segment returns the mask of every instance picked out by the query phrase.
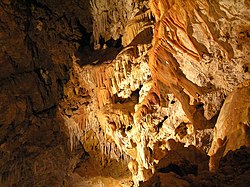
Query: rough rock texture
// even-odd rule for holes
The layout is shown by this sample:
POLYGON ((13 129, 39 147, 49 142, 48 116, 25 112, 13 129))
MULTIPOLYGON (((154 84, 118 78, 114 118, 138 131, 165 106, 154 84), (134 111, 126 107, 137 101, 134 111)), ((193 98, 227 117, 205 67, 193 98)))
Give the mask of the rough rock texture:
POLYGON ((84 151, 75 149, 72 153, 67 146, 67 138, 61 130, 64 123, 62 118, 56 114, 58 102, 63 98, 63 88, 69 77, 69 71, 72 65, 72 55, 76 46, 81 44, 82 33, 81 26, 89 22, 85 20, 90 17, 84 16, 76 16, 83 12, 88 16, 85 4, 71 1, 58 2, 54 1, 11 1, 5 0, 0 2, 0 116, 0 186, 61 186, 67 183, 66 177, 74 168, 75 163, 84 151), (71 9, 67 9, 70 5, 71 9))
MULTIPOLYGON (((112 1, 96 0, 87 1, 83 0, 57 2, 53 0, 31 1, 13 1, 5 0, 0 2, 0 126, 0 165, 1 181, 0 185, 7 186, 134 186, 141 185, 152 186, 210 186, 227 184, 227 176, 236 183, 232 169, 236 165, 237 171, 242 179, 249 173, 249 169, 238 167, 234 160, 239 156, 249 165, 249 150, 245 147, 238 150, 242 145, 249 146, 249 55, 250 3, 245 0, 234 1, 226 0, 213 1, 193 0, 142 0, 128 1, 116 0, 112 1), (209 174, 208 166, 215 174, 209 174), (208 152, 211 157, 209 162, 208 152), (236 150, 233 154, 230 150, 236 150)), ((238 184, 247 185, 247 181, 238 184)))
POLYGON ((159 186, 164 187, 173 187, 196 186, 205 186, 209 187, 216 186, 249 186, 250 182, 249 175, 249 166, 250 152, 249 148, 242 147, 234 151, 230 151, 222 158, 220 162, 220 166, 217 172, 213 175, 207 171, 197 172, 197 168, 188 161, 179 157, 176 158, 172 157, 166 157, 165 160, 168 159, 168 164, 163 165, 159 163, 158 169, 152 177, 147 181, 139 184, 143 187, 159 186))
MULTIPOLYGON (((169 150, 178 149, 171 139, 185 143, 185 146, 194 145, 202 151, 208 152, 213 138, 213 128, 224 100, 231 91, 239 84, 249 78, 248 66, 249 52, 249 42, 247 29, 249 25, 249 9, 244 1, 233 4, 222 1, 218 2, 184 1, 152 1, 149 4, 150 11, 147 5, 139 10, 135 7, 141 7, 140 1, 128 14, 127 5, 123 5, 126 11, 127 19, 122 22, 125 26, 124 33, 118 32, 112 32, 106 28, 104 23, 109 20, 110 26, 117 23, 113 16, 116 12, 113 7, 117 2, 112 5, 98 1, 92 1, 92 13, 94 18, 96 47, 95 58, 85 59, 76 57, 73 64, 74 70, 70 81, 66 87, 67 93, 72 94, 62 104, 60 108, 70 110, 65 112, 78 126, 75 135, 90 152, 89 145, 85 145, 84 138, 89 137, 89 131, 94 132, 99 142, 102 163, 108 162, 113 159, 119 159, 124 154, 129 156, 129 168, 133 175, 133 180, 136 186, 141 181, 147 180, 154 172, 156 163, 167 154, 169 150), (110 37, 116 39, 122 34, 122 46, 118 48, 115 41, 110 47, 110 37), (147 42, 151 37, 149 29, 153 27, 154 31, 152 46, 147 42), (83 103, 71 110, 76 97, 77 103, 83 103), (110 11, 106 12, 101 9, 101 5, 105 7, 110 6, 110 11), (99 36, 103 36, 104 40, 100 46, 99 36), (84 131, 85 136, 80 134, 79 129, 84 131), (239 8, 238 14, 232 13, 239 8)), ((246 135, 242 139, 248 141, 250 136, 246 135)), ((119 15, 117 19, 123 20, 119 15)), ((242 112, 242 106, 238 112, 242 112)), ((195 164, 198 160, 192 160, 195 164)), ((246 145, 244 142, 239 145, 246 145)), ((232 130, 232 135, 236 136, 232 130)))

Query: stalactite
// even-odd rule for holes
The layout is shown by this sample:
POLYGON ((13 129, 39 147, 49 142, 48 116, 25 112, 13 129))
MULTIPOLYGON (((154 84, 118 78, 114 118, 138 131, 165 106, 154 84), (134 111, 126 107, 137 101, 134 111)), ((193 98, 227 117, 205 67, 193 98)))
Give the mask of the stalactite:
MULTIPOLYGON (((154 171, 154 166, 166 153, 169 148, 168 142, 170 138, 186 143, 185 146, 192 144, 197 129, 202 129, 211 122, 204 117, 205 106, 203 107, 204 100, 211 103, 208 94, 215 96, 209 92, 213 89, 209 85, 211 69, 210 59, 216 58, 216 63, 225 71, 229 68, 224 61, 219 65, 221 61, 213 53, 213 47, 221 53, 223 58, 230 55, 230 47, 222 42, 223 38, 216 37, 216 28, 211 28, 211 22, 215 17, 208 15, 210 10, 216 9, 216 15, 222 14, 216 7, 211 7, 211 2, 171 0, 150 0, 150 10, 145 10, 149 7, 142 4, 143 10, 137 10, 130 15, 125 7, 122 11, 117 5, 126 6, 129 1, 109 1, 91 0, 93 19, 94 42, 98 45, 100 37, 106 42, 114 35, 109 32, 116 30, 111 23, 114 20, 121 23, 115 25, 122 31, 116 33, 116 37, 123 33, 122 39, 123 49, 114 59, 80 67, 74 64, 75 78, 72 87, 80 85, 87 90, 90 98, 86 104, 80 101, 84 109, 79 108, 67 117, 73 119, 79 128, 73 125, 69 125, 70 137, 71 144, 77 141, 79 129, 84 130, 85 141, 89 130, 93 131, 98 141, 95 145, 100 145, 97 149, 99 154, 98 161, 102 166, 115 160, 119 162, 127 163, 133 158, 132 170, 134 183, 139 185, 139 181, 148 179, 154 171), (193 131, 185 134, 185 137, 178 138, 178 127, 184 123, 192 126, 193 131), (143 41, 152 37, 152 29, 154 33, 152 44, 143 41), (106 10, 111 4, 118 10, 106 10), (204 80, 198 78, 202 73, 204 80), (190 73, 193 70, 198 72, 190 73), (162 145, 157 145, 160 141, 162 145), (203 70, 204 66, 208 69, 203 70)), ((234 78, 227 74, 223 79, 229 79, 233 82, 234 78)), ((219 104, 210 119, 220 110, 219 104)), ((110 48, 99 50, 106 52, 110 48)), ((78 98, 79 91, 74 91, 78 98)), ((211 98, 217 101, 218 96, 211 98)), ((73 102, 74 98, 67 98, 73 102)), ((137 2, 131 0, 135 5, 137 2)))
POLYGON ((72 152, 74 148, 78 145, 78 140, 79 142, 81 135, 82 137, 82 131, 79 126, 74 120, 75 119, 70 118, 66 116, 61 113, 61 116, 64 120, 65 125, 68 130, 70 142, 70 148, 72 152))
MULTIPOLYGON (((147 10, 147 11, 138 15, 137 15, 132 19, 130 21, 127 25, 125 29, 125 33, 122 39, 123 46, 127 46, 132 42, 135 37, 139 35, 142 31, 144 31, 148 28, 152 27, 152 14, 150 10, 147 10)), ((146 38, 149 33, 146 33, 145 35, 145 39, 146 38)))

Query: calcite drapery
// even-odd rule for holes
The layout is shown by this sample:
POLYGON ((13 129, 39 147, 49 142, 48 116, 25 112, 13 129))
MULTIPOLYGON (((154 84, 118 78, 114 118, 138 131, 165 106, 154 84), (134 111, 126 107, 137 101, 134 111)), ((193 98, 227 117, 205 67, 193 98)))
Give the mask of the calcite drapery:
MULTIPOLYGON (((237 33, 246 32, 242 25, 249 22, 247 15, 248 9, 241 11, 239 16, 232 14, 232 10, 225 7, 242 7, 244 3, 232 5, 227 5, 224 1, 216 2, 203 1, 159 0, 151 0, 149 4, 150 11, 146 5, 141 11, 129 13, 130 17, 123 23, 125 29, 122 38, 124 47, 114 59, 107 61, 102 64, 94 64, 81 67, 75 63, 74 67, 81 86, 87 89, 90 97, 85 107, 84 120, 80 117, 74 119, 79 123, 85 125, 85 131, 91 128, 91 124, 96 124, 95 129, 99 127, 108 135, 98 139, 112 142, 125 154, 129 155, 131 160, 129 165, 135 182, 148 179, 154 171, 155 164, 169 151, 169 138, 184 142, 186 146, 193 144, 207 152, 211 143, 213 128, 224 99, 232 90, 237 85, 248 78, 249 73, 245 72, 249 56, 246 52, 249 47, 249 40, 241 43, 243 53, 239 51, 238 39, 242 41, 237 33), (153 27, 154 34, 151 49, 147 41, 150 36, 148 27, 153 27), (230 19, 235 20, 234 24, 237 28, 231 25, 230 19), (143 30, 147 30, 143 35, 143 30), (193 134, 197 134, 197 139, 193 134), (153 14, 154 20, 150 15, 153 14)), ((95 38, 98 42, 100 34, 107 40, 113 35, 105 31, 104 26, 97 26, 95 38)), ((93 13, 96 17, 95 22, 99 22, 98 16, 109 16, 110 12, 103 12, 99 15, 96 7, 92 4, 93 13)), ((102 144, 102 153, 110 153, 110 148, 102 144)), ((105 48, 100 50, 105 52, 105 48)), ((74 112, 71 117, 74 118, 74 112)))
POLYGON ((214 137, 211 148, 208 154, 211 156, 210 161, 210 171, 215 172, 218 168, 220 159, 227 154, 230 150, 234 151, 244 145, 250 148, 250 139, 249 135, 250 129, 250 113, 249 115, 250 107, 250 81, 246 81, 240 85, 231 93, 229 95, 226 99, 221 109, 219 117, 217 122, 215 126, 214 137))
MULTIPOLYGON (((66 183, 66 174, 77 173, 81 162, 92 167, 88 160, 94 160, 97 167, 102 166, 101 172, 92 171, 93 176, 99 175, 116 177, 127 172, 126 168, 118 171, 123 166, 118 161, 128 162, 135 184, 139 185, 139 181, 146 180, 155 172, 165 172, 174 171, 176 175, 166 174, 171 181, 181 175, 198 173, 194 165, 200 155, 207 163, 207 156, 201 153, 193 146, 185 148, 196 141, 196 147, 208 153, 215 128, 214 139, 211 150, 211 165, 216 167, 218 158, 229 150, 248 143, 248 122, 238 123, 238 118, 225 117, 233 105, 242 104, 238 112, 247 116, 245 103, 235 102, 231 94, 244 95, 235 87, 249 78, 249 1, 240 0, 236 1, 224 0, 214 1, 192 0, 151 0, 148 7, 148 1, 139 0, 131 1, 105 1, 101 0, 83 1, 63 1, 57 2, 52 0, 30 1, 13 1, 5 0, 0 2, 0 41, 1 45, 0 52, 1 80, 0 99, 0 144, 0 171, 2 178, 1 185, 31 186, 62 185, 66 183), (180 156, 180 162, 170 163, 172 153, 177 153, 189 161, 183 161, 180 156), (64 134, 59 132, 65 132, 71 146, 67 150, 64 134), (81 59, 74 58, 72 70, 70 57, 73 53, 81 59), (80 153, 84 154, 78 157, 72 158, 73 154, 80 153), (220 108, 226 97, 225 107, 220 108), (222 122, 226 118, 232 123, 222 122), (241 141, 235 141, 235 136, 241 141), (65 85, 69 77, 70 81, 65 85), (217 121, 220 110, 221 114, 217 121)), ((248 149, 243 147, 235 153, 247 153, 248 149)), ((192 175, 188 182, 195 181, 192 175)), ((188 184, 181 179, 180 184, 188 184)), ((235 154, 228 152, 229 157, 235 154)), ((163 175, 155 175, 162 179, 163 175)))

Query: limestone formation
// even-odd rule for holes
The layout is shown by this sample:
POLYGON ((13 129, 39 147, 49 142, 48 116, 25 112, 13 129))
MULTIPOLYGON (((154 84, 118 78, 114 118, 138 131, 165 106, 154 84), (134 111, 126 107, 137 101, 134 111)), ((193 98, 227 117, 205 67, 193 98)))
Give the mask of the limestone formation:
POLYGON ((250 102, 250 82, 247 81, 238 86, 226 99, 221 110, 216 124, 214 128, 214 137, 212 145, 209 154, 211 156, 210 163, 210 170, 214 172, 218 168, 220 159, 227 154, 230 150, 234 151, 244 145, 248 147, 250 146, 249 129, 249 124, 250 118, 249 114, 250 102))
POLYGON ((0 172, 0 186, 165 186, 206 186, 227 185, 227 177, 231 179, 233 185, 248 185, 247 176, 250 170, 242 166, 249 165, 249 151, 250 91, 249 87, 250 33, 250 4, 248 0, 220 0, 216 1, 202 0, 78 0, 57 2, 53 0, 26 1, 2 0, 0 4, 0 172), (238 184, 236 179, 243 179, 238 184), (237 174, 232 170, 236 167, 237 174), (237 162, 238 157, 243 159, 237 162))

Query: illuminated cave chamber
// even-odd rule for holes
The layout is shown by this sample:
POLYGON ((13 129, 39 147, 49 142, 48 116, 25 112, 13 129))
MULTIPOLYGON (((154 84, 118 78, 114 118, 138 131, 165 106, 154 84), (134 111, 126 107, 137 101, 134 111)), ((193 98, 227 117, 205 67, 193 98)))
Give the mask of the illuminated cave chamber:
MULTIPOLYGON (((17 3, 0 2, 5 9, 2 14, 13 19, 7 10, 18 10, 23 17, 24 29, 19 29, 25 41, 15 47, 30 58, 31 68, 21 67, 13 72, 9 65, 5 71, 10 73, 1 80, 9 80, 0 90, 2 100, 0 121, 7 130, 1 132, 4 138, 1 139, 2 157, 5 162, 0 164, 3 185, 49 186, 175 186, 249 185, 249 163, 250 83, 249 79, 250 41, 249 37, 250 21, 250 3, 246 0, 235 1, 227 0, 212 1, 202 0, 113 0, 67 1, 59 5, 51 0, 25 2, 22 6, 17 3), (25 91, 24 86, 32 91, 25 91), (22 68, 29 71, 18 70, 22 68)), ((3 53, 3 62, 8 61, 15 65, 16 52, 7 47, 3 53)), ((11 27, 6 23, 5 32, 11 27)), ((7 33, 5 37, 14 42, 11 38, 7 33)))
MULTIPOLYGON (((184 1, 152 0, 148 3, 137 1, 132 6, 128 6, 130 2, 123 3, 124 9, 118 11, 125 13, 117 15, 111 4, 100 1, 92 1, 93 26, 95 47, 99 53, 110 55, 113 51, 99 40, 107 41, 111 38, 122 40, 122 47, 114 58, 101 63, 95 62, 86 66, 79 66, 76 59, 73 66, 75 75, 69 84, 72 89, 86 89, 90 102, 77 108, 77 113, 70 116, 86 135, 91 128, 98 137, 103 161, 115 158, 112 153, 117 148, 125 159, 132 174, 134 185, 139 185, 139 181, 152 181, 155 176, 159 175, 159 181, 164 182, 163 173, 167 173, 165 182, 178 181, 176 175, 168 174, 171 170, 182 177, 192 173, 197 176, 200 171, 207 171, 216 172, 219 166, 219 160, 230 150, 239 149, 242 145, 249 146, 249 77, 249 72, 244 71, 244 67, 249 66, 249 41, 248 37, 249 19, 249 7, 243 1, 233 5, 228 1, 213 2, 205 1, 184 1), (127 19, 121 25, 116 21, 123 18, 125 14, 127 19), (106 7, 112 11, 101 11, 101 6, 106 7), (104 133, 104 137, 98 132, 99 126, 104 133), (232 11, 237 11, 237 17, 232 11)), ((186 185, 193 182, 201 182, 198 177, 197 181, 190 178, 185 180, 180 179, 180 185, 186 185)), ((79 141, 85 142, 83 134, 79 141)), ((146 183, 140 185, 151 185, 146 183)))

